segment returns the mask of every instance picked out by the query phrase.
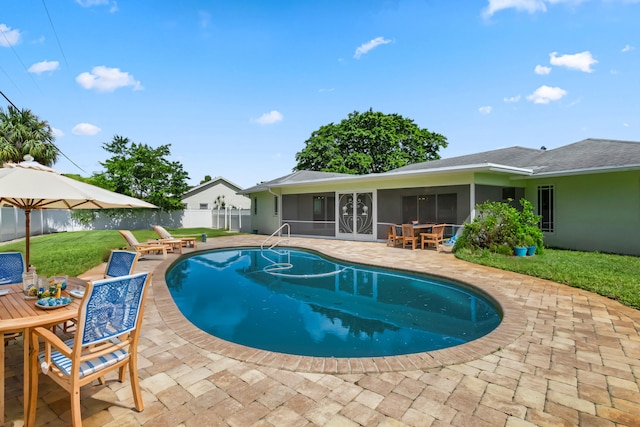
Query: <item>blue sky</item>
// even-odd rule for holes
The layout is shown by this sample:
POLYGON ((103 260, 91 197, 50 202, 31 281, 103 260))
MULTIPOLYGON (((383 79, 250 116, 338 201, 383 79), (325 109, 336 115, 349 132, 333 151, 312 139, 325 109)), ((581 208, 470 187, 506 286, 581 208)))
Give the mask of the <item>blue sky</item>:
MULTIPOLYGON (((194 186, 207 175, 224 177, 244 188, 290 173, 295 164, 295 155, 314 130, 325 124, 339 122, 351 112, 369 110, 400 114, 422 127, 446 136, 450 145, 440 153, 443 158, 512 146, 555 148, 590 137, 640 141, 640 0, 432 0, 218 1, 2 0, 0 8, 0 89, 18 108, 27 108, 54 128, 58 148, 83 170, 63 158, 54 167, 63 172, 87 175, 102 169, 99 163, 111 156, 101 147, 117 134, 154 147, 170 143, 172 160, 181 161, 194 186)), ((5 110, 9 103, 0 97, 0 104, 5 110)))

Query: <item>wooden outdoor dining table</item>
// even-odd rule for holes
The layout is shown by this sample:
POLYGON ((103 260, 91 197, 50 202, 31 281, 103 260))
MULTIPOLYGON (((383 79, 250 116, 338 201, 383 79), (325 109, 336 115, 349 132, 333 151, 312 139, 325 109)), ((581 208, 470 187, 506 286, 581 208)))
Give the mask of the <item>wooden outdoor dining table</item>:
MULTIPOLYGON (((77 317, 80 299, 73 298, 69 305, 49 310, 39 308, 35 306, 36 299, 25 299, 22 284, 3 285, 1 290, 8 290, 7 294, 0 296, 0 333, 2 340, 0 347, 0 425, 4 424, 5 394, 5 353, 4 338, 5 334, 13 332, 22 332, 23 336, 24 350, 24 414, 28 413, 27 407, 29 400, 29 353, 31 348, 30 335, 31 329, 37 327, 55 325, 77 317)), ((86 281, 75 278, 69 278, 67 282, 69 287, 85 285, 86 281)), ((63 296, 69 296, 67 291, 63 291, 63 296)))

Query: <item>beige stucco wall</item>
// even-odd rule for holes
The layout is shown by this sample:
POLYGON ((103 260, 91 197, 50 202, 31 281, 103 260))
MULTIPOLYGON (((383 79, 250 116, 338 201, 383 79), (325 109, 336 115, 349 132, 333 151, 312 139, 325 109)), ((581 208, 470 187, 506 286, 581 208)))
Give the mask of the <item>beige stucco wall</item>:
POLYGON ((263 192, 251 194, 251 218, 252 230, 257 230, 259 234, 270 234, 279 228, 280 224, 279 220, 282 208, 282 202, 280 197, 278 197, 278 215, 274 211, 274 195, 266 191, 263 192), (257 199, 257 214, 255 207, 255 202, 257 199))

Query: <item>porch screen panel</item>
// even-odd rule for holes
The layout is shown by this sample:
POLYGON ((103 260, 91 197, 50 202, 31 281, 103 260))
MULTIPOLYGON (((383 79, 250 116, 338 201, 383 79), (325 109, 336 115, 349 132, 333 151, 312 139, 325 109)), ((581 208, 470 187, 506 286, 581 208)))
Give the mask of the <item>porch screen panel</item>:
POLYGON ((282 195, 282 221, 290 224, 292 234, 300 235, 323 236, 335 236, 335 198, 334 193, 316 193, 314 194, 304 194, 282 195))
POLYGON ((437 194, 437 222, 442 223, 457 224, 457 194, 437 194))
POLYGON ((420 223, 437 223, 436 205, 437 207, 436 199, 436 195, 419 195, 418 198, 418 218, 417 218, 420 223))
POLYGON ((414 220, 418 220, 418 202, 416 194, 411 196, 404 196, 402 199, 402 223, 407 224, 414 220))

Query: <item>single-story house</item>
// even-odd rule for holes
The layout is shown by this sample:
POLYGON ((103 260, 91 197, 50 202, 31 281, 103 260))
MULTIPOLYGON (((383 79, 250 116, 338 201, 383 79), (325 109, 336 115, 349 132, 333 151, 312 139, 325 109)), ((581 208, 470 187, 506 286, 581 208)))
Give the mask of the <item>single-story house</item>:
POLYGON ((251 205, 251 201, 249 197, 237 193, 242 190, 242 188, 228 180, 222 177, 217 177, 193 188, 184 194, 182 199, 185 209, 198 210, 210 210, 227 207, 238 209, 249 209, 251 205))
POLYGON ((239 192, 251 196, 252 228, 262 234, 270 234, 287 222, 293 235, 376 241, 385 240, 390 225, 413 221, 461 225, 474 219, 476 205, 485 201, 500 201, 528 199, 542 218, 540 226, 544 234, 546 246, 570 249, 636 255, 640 255, 640 142, 599 139, 587 139, 554 149, 513 147, 408 165, 385 173, 361 175, 300 171, 252 187, 239 192))

